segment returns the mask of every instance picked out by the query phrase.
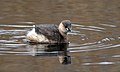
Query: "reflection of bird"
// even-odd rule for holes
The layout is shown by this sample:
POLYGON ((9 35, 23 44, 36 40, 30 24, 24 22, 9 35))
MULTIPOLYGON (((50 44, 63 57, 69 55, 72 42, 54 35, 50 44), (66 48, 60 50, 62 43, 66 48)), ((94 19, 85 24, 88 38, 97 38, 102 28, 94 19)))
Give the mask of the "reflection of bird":
POLYGON ((46 26, 46 24, 42 25, 35 25, 33 29, 27 34, 27 38, 28 40, 29 38, 30 42, 34 42, 37 43, 35 42, 40 43, 68 43, 67 37, 67 33, 70 32, 71 32, 71 22, 68 20, 63 20, 59 25, 59 26, 53 24, 51 25, 47 24, 46 26))
POLYGON ((71 56, 68 55, 68 53, 67 49, 69 45, 68 43, 60 43, 58 44, 39 44, 35 45, 37 44, 33 45, 29 45, 27 46, 29 53, 31 53, 32 56, 58 56, 59 60, 60 63, 63 64, 71 64, 71 56))

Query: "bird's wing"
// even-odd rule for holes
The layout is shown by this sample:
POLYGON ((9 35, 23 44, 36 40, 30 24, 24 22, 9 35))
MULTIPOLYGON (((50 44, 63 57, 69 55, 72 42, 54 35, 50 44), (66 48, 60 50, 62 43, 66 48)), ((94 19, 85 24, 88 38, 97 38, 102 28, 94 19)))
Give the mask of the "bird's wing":
POLYGON ((35 26, 35 30, 37 34, 43 34, 45 36, 50 40, 59 41, 60 38, 61 40, 62 36, 59 31, 58 28, 59 27, 53 24, 51 25, 47 24, 49 25, 43 24, 45 25, 37 25, 35 26))

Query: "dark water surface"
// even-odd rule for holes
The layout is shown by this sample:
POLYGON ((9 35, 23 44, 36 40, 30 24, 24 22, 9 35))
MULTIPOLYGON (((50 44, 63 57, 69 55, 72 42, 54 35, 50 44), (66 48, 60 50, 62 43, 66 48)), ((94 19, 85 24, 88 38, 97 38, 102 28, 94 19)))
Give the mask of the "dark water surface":
POLYGON ((120 72, 120 0, 66 0, 14 0, 1 0, 0 3, 0 72, 120 72), (32 25, 37 24, 53 24, 51 23, 59 24, 62 20, 66 20, 64 19, 68 19, 72 21, 73 22, 77 22, 81 24, 73 24, 73 29, 76 33, 69 33, 69 39, 71 43, 67 46, 59 46, 43 44, 32 45, 27 43, 25 37, 28 31, 31 30, 32 25), (67 64, 61 64, 61 60, 66 56, 70 56, 71 60, 72 61, 67 64))

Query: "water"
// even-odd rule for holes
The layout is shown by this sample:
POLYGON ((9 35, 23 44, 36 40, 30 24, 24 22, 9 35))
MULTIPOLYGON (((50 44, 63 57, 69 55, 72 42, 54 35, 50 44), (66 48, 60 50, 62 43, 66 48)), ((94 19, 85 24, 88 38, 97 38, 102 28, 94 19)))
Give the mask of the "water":
POLYGON ((120 54, 119 50, 120 46, 120 36, 119 32, 120 28, 120 20, 119 22, 120 17, 119 15, 120 11, 120 7, 119 3, 120 1, 106 1, 108 0, 88 1, 79 0, 71 1, 73 0, 66 1, 62 0, 56 1, 34 0, 36 1, 29 0, 23 1, 25 0, 21 0, 9 1, 5 0, 0 2, 0 6, 1 10, 0 11, 0 72, 120 72, 120 54), (79 24, 73 24, 73 32, 75 33, 69 33, 68 35, 70 43, 69 45, 65 44, 66 45, 55 45, 41 44, 33 45, 26 42, 26 36, 27 32, 31 30, 32 25, 37 24, 53 24, 51 23, 59 24, 60 21, 65 19, 69 19, 73 22, 81 23, 79 24))

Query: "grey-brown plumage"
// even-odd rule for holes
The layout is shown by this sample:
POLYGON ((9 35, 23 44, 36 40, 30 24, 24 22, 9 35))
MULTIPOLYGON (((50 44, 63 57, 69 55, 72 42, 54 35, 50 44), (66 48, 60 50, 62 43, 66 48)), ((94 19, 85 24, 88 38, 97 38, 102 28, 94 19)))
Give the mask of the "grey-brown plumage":
POLYGON ((63 37, 60 33, 58 29, 58 26, 54 24, 46 24, 42 25, 36 25, 35 28, 35 32, 38 34, 43 34, 50 42, 54 42, 53 41, 57 43, 58 42, 65 42, 65 37, 63 37))
POLYGON ((58 26, 54 24, 50 24, 36 25, 35 26, 32 30, 33 31, 30 31, 27 35, 27 39, 28 39, 32 42, 47 43, 67 43, 68 42, 67 37, 67 33, 71 31, 71 22, 68 20, 64 20, 58 25, 60 26, 58 26))

